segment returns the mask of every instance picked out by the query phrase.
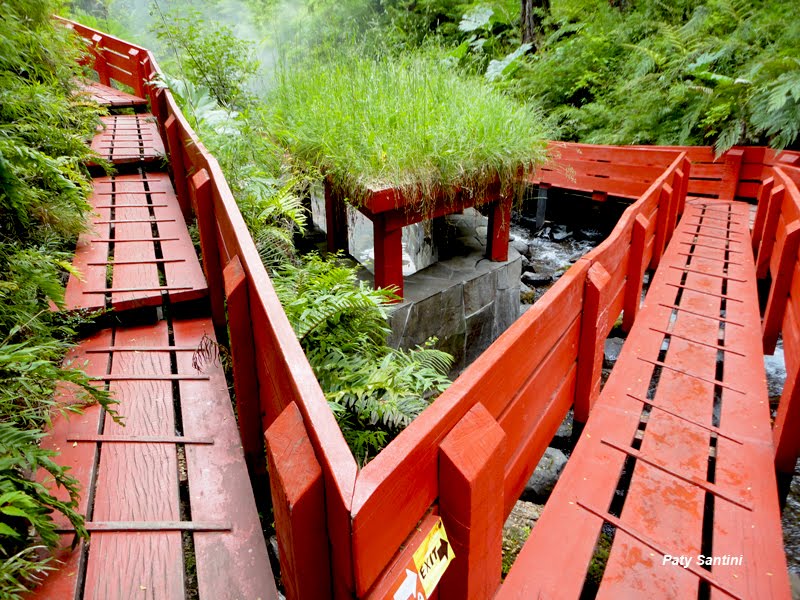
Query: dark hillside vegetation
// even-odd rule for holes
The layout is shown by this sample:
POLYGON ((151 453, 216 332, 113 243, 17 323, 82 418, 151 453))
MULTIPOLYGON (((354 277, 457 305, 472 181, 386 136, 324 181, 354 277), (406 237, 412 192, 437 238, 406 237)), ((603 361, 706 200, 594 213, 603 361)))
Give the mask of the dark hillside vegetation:
POLYGON ((767 144, 778 148, 797 147, 800 130, 800 29, 791 25, 800 11, 795 0, 677 0, 669 3, 656 0, 553 0, 549 2, 509 2, 448 3, 442 0, 386 0, 391 32, 409 41, 424 45, 433 36, 444 40, 451 49, 450 56, 527 101, 539 106, 558 125, 563 140, 613 144, 714 145, 719 153, 736 144, 767 144), (533 43, 521 46, 520 5, 533 4, 542 32, 533 43))
POLYGON ((105 392, 95 389, 80 371, 61 369, 61 362, 80 319, 66 317, 50 309, 51 302, 58 306, 63 298, 63 285, 76 235, 83 229, 90 186, 84 163, 91 157, 85 142, 97 123, 98 107, 73 96, 73 81, 78 74, 77 59, 79 50, 64 29, 56 28, 50 18, 53 6, 45 0, 6 0, 0 4, 0 598, 18 598, 49 565, 39 550, 59 542, 51 516, 54 511, 63 513, 81 533, 83 520, 76 512, 77 482, 38 445, 54 405, 53 394, 57 385, 75 388, 79 400, 107 402, 105 392), (58 501, 34 477, 44 471, 70 494, 71 502, 58 501))

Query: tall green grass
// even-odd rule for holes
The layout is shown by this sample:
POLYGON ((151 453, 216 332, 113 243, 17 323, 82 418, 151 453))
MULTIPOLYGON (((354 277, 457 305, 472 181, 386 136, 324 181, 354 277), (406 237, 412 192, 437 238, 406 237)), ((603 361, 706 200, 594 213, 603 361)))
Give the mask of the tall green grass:
POLYGON ((268 97, 274 132, 294 157, 318 168, 355 202, 362 201, 368 191, 393 187, 414 198, 425 199, 438 192, 450 193, 461 185, 479 195, 487 185, 499 180, 505 192, 519 188, 525 174, 543 161, 546 135, 541 115, 491 88, 481 79, 459 73, 442 62, 425 55, 413 54, 396 57, 363 58, 349 50, 280 67, 276 86, 268 97))

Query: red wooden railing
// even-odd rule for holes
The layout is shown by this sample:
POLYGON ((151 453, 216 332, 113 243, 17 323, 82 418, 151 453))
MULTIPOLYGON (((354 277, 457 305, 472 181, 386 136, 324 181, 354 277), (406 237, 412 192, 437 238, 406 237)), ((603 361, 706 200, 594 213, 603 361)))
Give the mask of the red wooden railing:
POLYGON ((759 192, 759 202, 753 233, 753 246, 758 277, 770 276, 771 284, 763 320, 763 340, 765 354, 774 353, 779 334, 783 338, 786 378, 773 428, 777 470, 786 474, 793 473, 800 448, 800 382, 800 190, 800 154, 786 154, 772 164, 759 192))
MULTIPOLYGON (((608 239, 580 260, 371 463, 359 471, 280 304, 219 165, 198 140, 169 91, 144 84, 158 74, 157 64, 149 51, 75 23, 63 22, 90 43, 95 68, 102 81, 117 80, 149 98, 169 152, 175 187, 186 218, 197 217, 215 324, 229 326, 240 431, 249 466, 257 485, 264 480, 268 463, 283 581, 289 598, 377 597, 390 587, 395 570, 413 552, 417 525, 432 513, 441 514, 458 558, 445 573, 437 591, 442 598, 489 598, 499 585, 502 523, 570 407, 574 405, 576 420, 585 421, 599 389, 604 340, 622 312, 624 327, 630 328, 638 309, 644 271, 657 265, 690 193, 755 198, 764 175, 777 158, 765 149, 735 149, 716 162, 710 148, 644 149, 637 159, 625 148, 560 145, 574 162, 601 151, 606 162, 624 154, 625 160, 644 160, 654 180, 623 215, 608 239), (651 169, 658 160, 669 165, 660 171, 651 169)), ((793 350, 800 344, 793 309, 785 312, 793 350)), ((777 177, 784 177, 788 167, 774 168, 777 177)))

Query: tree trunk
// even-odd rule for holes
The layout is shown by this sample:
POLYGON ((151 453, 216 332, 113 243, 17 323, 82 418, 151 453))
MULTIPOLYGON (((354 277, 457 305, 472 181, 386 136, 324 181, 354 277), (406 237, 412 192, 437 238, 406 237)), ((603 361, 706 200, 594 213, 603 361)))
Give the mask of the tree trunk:
POLYGON ((541 45, 543 34, 543 21, 550 11, 550 0, 521 0, 521 21, 522 43, 530 43, 537 47, 541 45))

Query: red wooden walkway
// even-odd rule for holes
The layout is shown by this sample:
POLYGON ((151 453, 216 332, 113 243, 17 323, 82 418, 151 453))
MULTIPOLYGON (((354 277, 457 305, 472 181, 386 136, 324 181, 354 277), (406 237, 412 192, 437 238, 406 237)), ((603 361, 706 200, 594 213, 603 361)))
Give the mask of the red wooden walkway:
POLYGON ((101 105, 113 108, 133 108, 139 110, 147 108, 148 99, 137 96, 98 82, 90 81, 82 81, 78 83, 80 93, 85 94, 92 100, 101 105))
POLYGON ((788 584, 775 479, 769 407, 764 379, 754 261, 750 249, 748 204, 694 199, 690 201, 649 290, 640 313, 553 495, 500 591, 498 598, 578 598, 601 531, 612 532, 613 543, 599 588, 598 598, 628 598, 644 592, 655 598, 729 597, 743 599, 786 597, 788 584), (727 563, 705 568, 698 556, 717 557, 727 563))
MULTIPOLYGON (((73 265, 80 272, 69 277, 65 301, 67 310, 113 308, 117 322, 126 323, 129 310, 145 306, 161 308, 152 324, 106 328, 83 340, 65 361, 82 369, 110 392, 125 423, 116 423, 100 406, 86 406, 80 415, 57 416, 44 445, 60 452, 59 461, 70 467, 82 488, 80 512, 85 515, 90 541, 79 540, 65 521, 58 559, 64 562, 36 591, 35 598, 58 600, 73 599, 147 598, 166 599, 277 598, 277 591, 226 380, 216 348, 214 325, 209 317, 185 318, 187 301, 199 300, 188 314, 208 313, 208 287, 168 173, 149 171, 166 157, 157 119, 150 114, 110 115, 92 142, 93 149, 116 165, 124 165, 128 173, 94 178, 90 229, 79 238, 73 265)), ((149 101, 95 82, 84 85, 97 101, 113 110, 144 106, 149 101)), ((67 388, 56 396, 65 406, 75 401, 67 388)))
POLYGON ((164 295, 174 302, 201 298, 207 296, 207 285, 168 174, 142 170, 136 174, 96 178, 90 202, 94 213, 90 221, 91 229, 79 237, 73 264, 81 275, 72 275, 68 282, 65 301, 67 309, 95 309, 107 307, 121 310, 143 306, 160 306, 164 295))
MULTIPOLYGON (((116 423, 97 406, 85 407, 81 415, 56 419, 45 445, 60 452, 59 462, 70 467, 82 486, 80 512, 85 515, 91 542, 76 541, 74 533, 63 534, 64 549, 57 556, 65 564, 47 577, 34 597, 51 600, 130 598, 178 599, 189 598, 277 598, 277 594, 224 374, 217 359, 197 360, 198 349, 215 335, 210 319, 165 319, 151 325, 105 329, 84 340, 68 358, 107 387, 119 404, 116 409, 124 418, 124 427, 116 423)), ((70 392, 62 392, 58 399, 68 405, 70 392)))
POLYGON ((136 114, 132 115, 112 115, 101 118, 102 124, 97 134, 93 139, 91 145, 92 149, 103 158, 117 165, 128 163, 156 163, 165 159, 165 151, 155 119, 152 114, 136 114))
POLYGON ((396 439, 364 468, 357 467, 277 298, 218 164, 202 147, 168 91, 144 85, 159 71, 147 50, 68 22, 87 42, 102 86, 119 80, 148 102, 158 126, 146 114, 135 117, 135 139, 98 143, 123 165, 126 174, 96 184, 94 231, 82 238, 77 258, 86 280, 69 282, 69 306, 128 308, 161 303, 166 319, 151 325, 101 331, 79 348, 77 356, 93 356, 90 371, 121 396, 131 429, 118 427, 91 406, 82 418, 57 422, 52 439, 88 487, 83 504, 92 527, 92 543, 66 552, 67 567, 48 578, 40 597, 181 597, 197 585, 201 598, 272 597, 276 594, 243 465, 257 481, 265 481, 267 459, 283 581, 288 598, 394 597, 426 527, 440 515, 456 555, 432 595, 441 598, 578 597, 601 530, 613 541, 598 592, 602 597, 789 597, 775 489, 774 466, 790 472, 800 449, 800 190, 800 155, 739 147, 717 159, 710 148, 619 148, 556 143, 561 155, 534 177, 538 184, 635 199, 607 240, 580 260, 396 439), (548 507, 504 585, 500 580, 502 524, 570 406, 586 428, 548 507), (188 354, 211 325, 228 325, 243 454, 218 365, 195 369, 188 354), (770 353, 780 333, 786 348, 787 384, 771 431, 763 381, 762 348, 770 353), (619 316, 630 334, 612 377, 601 390, 602 345, 619 316), (663 556, 742 556, 742 564, 677 567, 663 556), (201 281, 181 219, 197 216, 206 285, 201 281), (187 299, 207 296, 212 319, 178 320, 187 299), (755 291, 756 276, 770 288, 762 321, 755 291), (152 173, 166 149, 174 192, 164 174, 152 173), (644 305, 639 304, 646 270, 657 270, 644 305), (758 206, 751 238, 747 201, 758 206))

